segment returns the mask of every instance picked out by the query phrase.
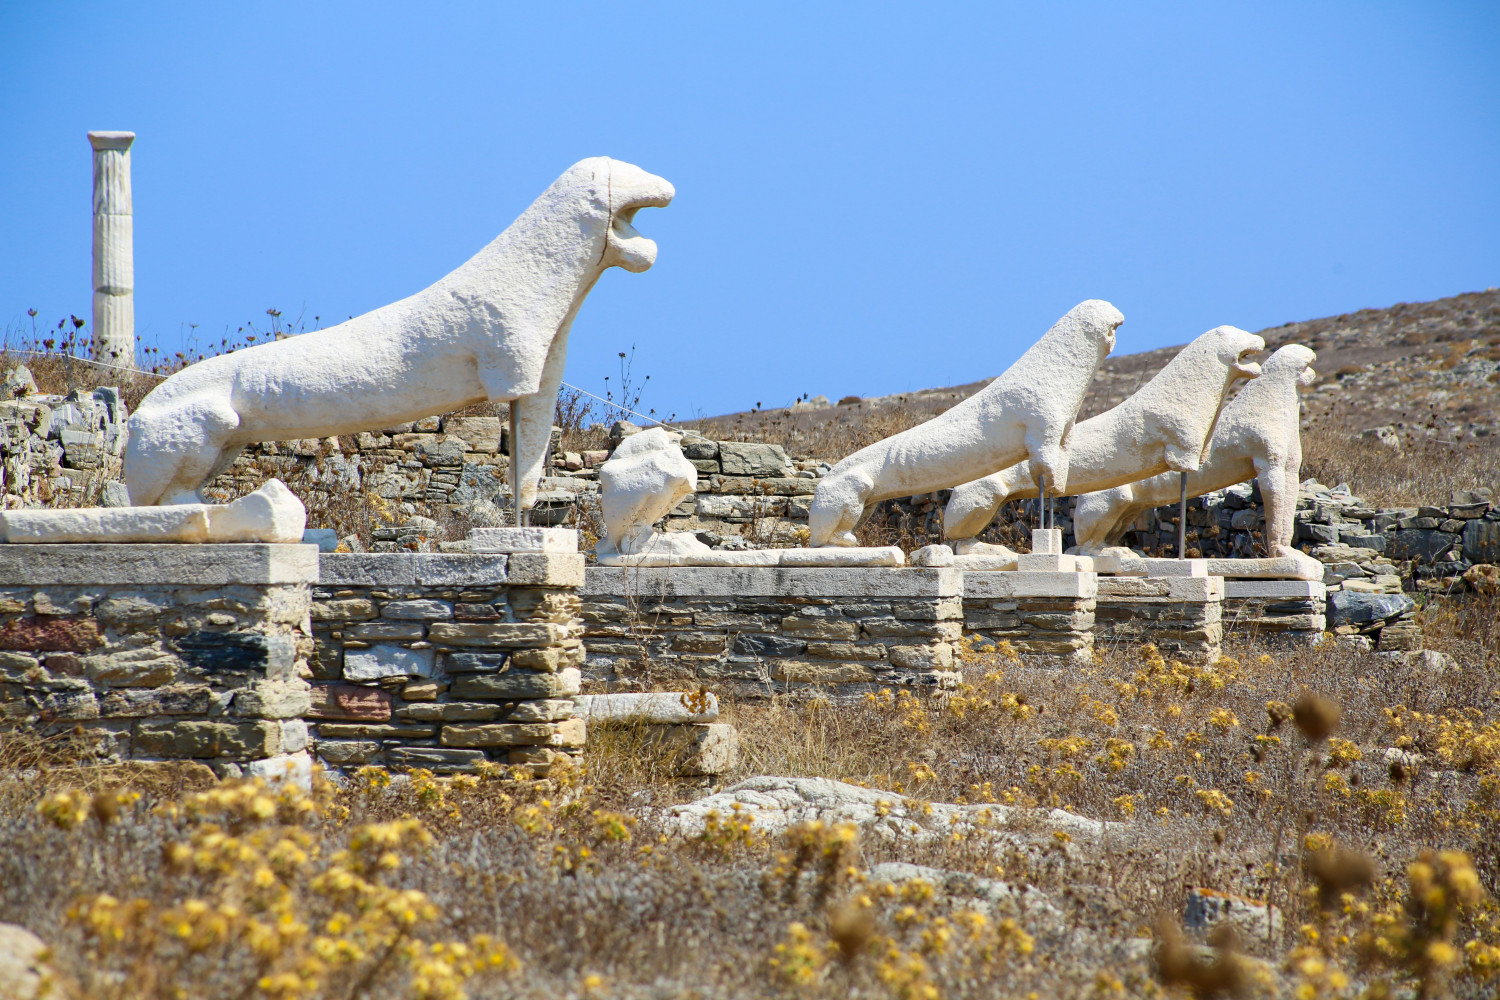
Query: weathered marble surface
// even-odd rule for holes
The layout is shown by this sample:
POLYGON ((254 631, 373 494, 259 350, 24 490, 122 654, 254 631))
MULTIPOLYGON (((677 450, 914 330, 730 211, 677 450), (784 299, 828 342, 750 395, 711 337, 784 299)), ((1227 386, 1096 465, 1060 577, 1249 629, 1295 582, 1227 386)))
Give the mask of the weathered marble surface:
POLYGON ((131 176, 131 149, 136 133, 125 131, 90 131, 88 136, 93 152, 93 339, 92 348, 94 360, 129 369, 135 367, 135 347, 133 293, 133 206, 131 176))
POLYGON ((693 559, 714 554, 712 549, 688 532, 662 533, 652 526, 697 489, 697 470, 682 452, 679 435, 657 426, 626 437, 600 469, 600 505, 606 531, 596 549, 600 564, 625 564, 624 558, 649 556, 662 565, 689 564, 671 561, 675 558, 693 559))
POLYGON ((605 269, 616 266, 639 273, 654 264, 657 244, 637 233, 631 222, 639 208, 668 205, 675 193, 671 184, 630 164, 600 156, 578 162, 550 186, 508 229, 462 266, 422 292, 330 328, 210 358, 186 368, 151 391, 131 418, 124 477, 134 504, 198 502, 200 486, 230 464, 241 449, 253 442, 324 437, 379 429, 488 400, 517 402, 519 439, 510 449, 520 474, 522 507, 532 504, 545 457, 570 327, 580 305, 605 269))

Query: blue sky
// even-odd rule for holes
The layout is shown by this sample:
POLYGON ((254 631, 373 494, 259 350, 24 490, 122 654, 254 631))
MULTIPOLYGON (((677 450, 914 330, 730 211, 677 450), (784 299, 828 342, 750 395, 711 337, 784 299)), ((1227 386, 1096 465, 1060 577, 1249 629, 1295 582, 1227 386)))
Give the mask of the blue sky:
POLYGON ((1182 342, 1222 322, 1250 328, 1500 285, 1500 7, 1492 3, 934 4, 88 4, 0 4, 0 117, 8 153, 0 159, 0 329, 90 313, 90 129, 133 129, 137 333, 171 352, 191 333, 211 343, 273 308, 328 324, 415 292, 445 274, 499 233, 565 167, 599 153, 634 162, 677 185, 677 202, 636 220, 661 245, 657 267, 639 276, 612 270, 583 307, 571 343, 567 381, 598 391, 633 344, 636 376, 652 375, 642 404, 682 415, 786 404, 801 394, 872 395, 969 381, 1000 372, 1060 315, 1083 298, 1108 298, 1125 313, 1118 353, 1182 342))

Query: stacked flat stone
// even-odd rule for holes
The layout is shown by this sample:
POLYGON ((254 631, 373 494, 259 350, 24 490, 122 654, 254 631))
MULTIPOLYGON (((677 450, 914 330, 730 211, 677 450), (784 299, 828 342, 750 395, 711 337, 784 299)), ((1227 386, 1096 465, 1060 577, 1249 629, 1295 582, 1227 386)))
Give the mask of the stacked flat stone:
POLYGON ((289 762, 305 773, 310 693, 305 677, 313 643, 307 627, 311 588, 318 576, 314 546, 257 544, 217 545, 8 545, 0 546, 0 724, 43 737, 72 732, 94 756, 106 760, 199 760, 223 775, 250 773, 275 774, 289 762))
POLYGON ((426 768, 442 773, 473 770, 484 760, 544 775, 560 764, 578 762, 586 738, 584 720, 573 717, 583 655, 577 590, 583 579, 583 555, 573 550, 458 554, 389 553, 323 554, 312 610, 317 647, 313 662, 312 720, 317 753, 326 764, 339 768, 369 764, 426 768))
POLYGON ((1224 598, 1222 606, 1222 625, 1225 633, 1233 633, 1240 639, 1285 642, 1295 645, 1312 645, 1321 640, 1327 627, 1327 588, 1322 582, 1286 580, 1230 580, 1224 580, 1224 598))
MULTIPOLYGON (((1211 662, 1220 656, 1223 636, 1222 617, 1225 583, 1222 577, 1200 575, 1173 576, 1103 576, 1099 577, 1095 627, 1096 642, 1108 646, 1154 643, 1165 655, 1202 662, 1211 662)), ((1182 560, 1189 564, 1202 560, 1182 560)))
POLYGON ((619 693, 583 695, 575 699, 578 711, 592 729, 609 728, 623 730, 631 741, 661 762, 673 776, 684 778, 706 778, 726 773, 738 764, 738 735, 733 726, 719 722, 718 698, 713 694, 701 689, 696 692, 619 693))
POLYGON ((1028 572, 979 571, 964 573, 964 630, 984 644, 1007 642, 1024 656, 1061 665, 1081 665, 1091 661, 1095 643, 1096 601, 1100 579, 1093 572, 1028 572))
MULTIPOLYGON (((0 399, 0 490, 5 496, 5 508, 55 505, 62 498, 68 507, 98 502, 107 481, 118 478, 125 439, 126 408, 116 388, 103 388, 90 391, 76 390, 66 395, 28 393, 18 398, 0 399)), ((23 367, 6 372, 7 380, 18 374, 33 386, 29 372, 23 367)))
POLYGON ((898 686, 940 690, 957 684, 954 654, 963 629, 963 575, 954 569, 868 568, 675 567, 668 569, 589 567, 583 590, 584 637, 589 651, 583 673, 589 690, 628 690, 658 682, 689 682, 706 685, 721 693, 752 697, 825 689, 848 695, 898 686))

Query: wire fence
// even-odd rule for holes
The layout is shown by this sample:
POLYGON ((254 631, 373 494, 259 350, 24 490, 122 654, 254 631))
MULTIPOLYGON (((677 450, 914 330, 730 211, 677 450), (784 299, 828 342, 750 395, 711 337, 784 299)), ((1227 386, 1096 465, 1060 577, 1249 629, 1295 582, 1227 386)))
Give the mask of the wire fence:
MULTIPOLYGON (((132 367, 115 365, 84 357, 58 352, 39 351, 27 349, 5 349, 7 353, 38 357, 55 358, 133 374, 144 375, 160 379, 165 379, 171 376, 132 367)), ((607 405, 622 412, 665 427, 672 426, 668 422, 640 413, 604 397, 600 396, 564 381, 561 385, 607 405)))

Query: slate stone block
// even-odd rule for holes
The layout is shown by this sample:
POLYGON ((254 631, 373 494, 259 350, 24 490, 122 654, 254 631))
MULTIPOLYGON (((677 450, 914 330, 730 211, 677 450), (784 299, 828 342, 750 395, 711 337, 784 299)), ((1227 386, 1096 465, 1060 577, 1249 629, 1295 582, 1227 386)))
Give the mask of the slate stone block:
POLYGON ((782 656, 801 655, 807 648, 807 642, 774 635, 741 634, 737 637, 734 648, 737 653, 748 656, 782 656))
POLYGON ((1473 520, 1466 525, 1463 534, 1463 554, 1465 559, 1472 563, 1484 563, 1493 564, 1500 563, 1500 522, 1484 520, 1473 520))
POLYGON ((1458 536, 1431 529, 1420 528, 1398 530, 1387 535, 1385 554, 1390 559, 1412 559, 1428 563, 1436 562, 1440 556, 1449 551, 1458 540, 1458 536))
POLYGON ((199 631, 171 640, 171 646, 181 659, 193 667, 208 672, 231 671, 261 671, 272 673, 290 669, 295 659, 295 644, 289 637, 264 635, 257 633, 219 633, 199 631))
POLYGON ((1366 624, 1395 618, 1415 608, 1415 603, 1405 595, 1372 594, 1342 591, 1328 595, 1327 620, 1330 628, 1346 625, 1366 624))

